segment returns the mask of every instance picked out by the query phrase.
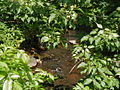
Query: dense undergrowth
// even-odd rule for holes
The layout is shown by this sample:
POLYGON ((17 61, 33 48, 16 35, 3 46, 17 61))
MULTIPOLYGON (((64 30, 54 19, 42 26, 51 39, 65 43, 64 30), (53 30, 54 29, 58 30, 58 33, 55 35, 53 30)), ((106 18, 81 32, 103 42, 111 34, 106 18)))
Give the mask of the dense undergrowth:
POLYGON ((0 88, 3 88, 3 90, 14 90, 34 89, 38 90, 44 87, 43 83, 50 82, 54 81, 54 77, 44 71, 38 71, 41 73, 33 74, 31 72, 30 67, 27 66, 27 62, 29 58, 22 50, 17 49, 24 40, 31 39, 35 37, 39 38, 39 43, 45 43, 46 47, 50 49, 51 48, 55 48, 59 44, 66 46, 65 40, 63 37, 64 33, 68 30, 80 30, 79 28, 84 26, 89 28, 89 33, 80 40, 80 45, 76 45, 73 51, 73 56, 76 60, 76 62, 80 62, 78 66, 82 71, 80 72, 86 76, 81 79, 78 83, 73 89, 78 90, 115 90, 119 89, 119 85, 120 85, 118 76, 120 75, 119 67, 120 68, 119 62, 120 54, 119 56, 120 48, 120 4, 119 0, 61 0, 0 0, 0 84, 0 88))

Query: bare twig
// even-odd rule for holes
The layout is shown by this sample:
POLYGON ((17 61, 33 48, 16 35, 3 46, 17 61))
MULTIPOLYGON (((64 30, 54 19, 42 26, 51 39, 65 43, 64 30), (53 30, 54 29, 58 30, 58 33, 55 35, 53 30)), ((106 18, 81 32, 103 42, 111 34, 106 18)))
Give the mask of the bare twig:
POLYGON ((69 74, 73 71, 76 66, 80 63, 80 59, 71 69, 69 72, 69 74))

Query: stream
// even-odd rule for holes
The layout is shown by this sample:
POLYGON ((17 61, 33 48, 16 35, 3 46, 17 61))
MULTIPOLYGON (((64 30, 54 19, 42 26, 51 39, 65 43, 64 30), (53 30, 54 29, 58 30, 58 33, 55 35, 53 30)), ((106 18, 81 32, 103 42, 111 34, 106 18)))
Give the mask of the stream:
MULTIPOLYGON (((61 90, 62 89, 58 89, 63 87, 60 86, 66 87, 70 87, 68 88, 72 87, 72 85, 76 84, 78 80, 83 76, 80 75, 80 71, 76 69, 78 68, 75 67, 71 72, 71 70, 75 64, 73 59, 72 58, 71 52, 70 49, 66 49, 62 47, 58 47, 58 48, 52 50, 46 51, 43 53, 39 55, 43 56, 42 61, 43 61, 42 66, 39 67, 42 68, 44 70, 48 71, 48 72, 53 74, 55 76, 59 77, 59 79, 55 80, 54 84, 55 85, 53 86, 58 88, 57 90, 61 90)), ((45 90, 50 90, 49 88, 45 90)))
POLYGON ((44 48, 41 49, 38 44, 37 41, 38 43, 37 39, 26 40, 26 41, 21 44, 21 48, 25 50, 28 54, 28 55, 32 56, 31 55, 35 57, 35 58, 39 58, 39 56, 42 62, 42 64, 38 64, 37 66, 34 67, 40 68, 58 77, 59 78, 55 80, 53 85, 51 86, 46 87, 45 90, 71 90, 71 89, 80 79, 80 78, 84 77, 80 74, 80 70, 77 69, 77 67, 73 68, 75 65, 75 60, 72 59, 72 56, 71 51, 73 47, 73 42, 74 43, 76 44, 76 42, 74 38, 74 35, 69 34, 68 36, 68 34, 64 37, 68 37, 69 41, 68 48, 65 48, 60 45, 57 48, 49 50, 45 50, 44 48), (71 42, 72 44, 70 44, 71 42))

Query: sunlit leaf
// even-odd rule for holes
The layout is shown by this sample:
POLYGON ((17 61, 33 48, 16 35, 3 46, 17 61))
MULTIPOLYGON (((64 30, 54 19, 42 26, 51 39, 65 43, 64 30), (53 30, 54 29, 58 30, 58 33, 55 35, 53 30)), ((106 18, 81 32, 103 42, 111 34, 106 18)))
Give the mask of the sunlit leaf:
POLYGON ((12 80, 6 80, 3 85, 3 90, 12 90, 12 80))
POLYGON ((102 88, 100 84, 95 80, 93 80, 93 84, 94 84, 96 88, 101 89, 102 88))
POLYGON ((108 63, 104 60, 100 60, 101 63, 105 65, 108 63))
POLYGON ((5 62, 1 62, 0 60, 0 71, 8 71, 9 70, 8 66, 5 62))
POLYGON ((49 37, 45 36, 41 38, 41 42, 48 42, 49 41, 49 37))
POLYGON ((119 75, 120 77, 120 72, 119 72, 115 74, 117 75, 115 76, 118 76, 119 75))
POLYGON ((17 75, 12 75, 11 78, 13 79, 17 79, 21 76, 17 75))
POLYGON ((87 85, 91 83, 92 81, 92 79, 88 78, 84 81, 84 85, 87 85))
POLYGON ((102 29, 104 27, 100 24, 96 23, 98 28, 102 29))
POLYGON ((90 38, 88 36, 84 36, 81 40, 81 42, 86 41, 90 38))
POLYGON ((81 62, 78 66, 78 68, 87 66, 88 65, 84 62, 81 62))
POLYGON ((113 75, 113 74, 106 66, 105 68, 101 68, 104 69, 105 73, 109 75, 113 75))
POLYGON ((97 33, 100 34, 104 34, 104 30, 101 30, 97 33))
POLYGON ((120 11, 120 7, 117 7, 117 10, 120 11))
POLYGON ((13 90, 23 90, 23 89, 20 83, 14 81, 13 84, 13 90))
POLYGON ((49 24, 56 16, 56 14, 52 13, 49 18, 49 22, 48 20, 49 24))

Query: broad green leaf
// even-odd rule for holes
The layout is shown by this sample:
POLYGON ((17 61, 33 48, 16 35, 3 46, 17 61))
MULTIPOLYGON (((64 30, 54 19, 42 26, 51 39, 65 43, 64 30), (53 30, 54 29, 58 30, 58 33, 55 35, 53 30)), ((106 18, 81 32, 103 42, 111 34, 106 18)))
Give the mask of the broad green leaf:
POLYGON ((102 29, 104 27, 100 24, 96 23, 98 28, 102 29))
POLYGON ((86 41, 90 38, 88 36, 84 36, 81 40, 81 42, 86 41))
POLYGON ((105 65, 108 63, 104 60, 100 60, 101 63, 105 65))
POLYGON ((101 81, 102 80, 101 77, 96 75, 95 78, 96 80, 101 81))
POLYGON ((93 66, 92 74, 93 76, 96 72, 98 70, 94 67, 93 66))
POLYGON ((93 67, 90 67, 89 65, 87 74, 90 74, 92 71, 93 67))
POLYGON ((24 53, 22 53, 21 56, 22 62, 27 64, 29 59, 28 55, 24 53))
POLYGON ((101 81, 101 86, 104 87, 106 86, 104 85, 106 85, 104 81, 101 81))
POLYGON ((117 75, 115 76, 120 76, 120 72, 119 72, 115 74, 117 75))
POLYGON ((94 79, 93 82, 94 86, 99 89, 101 89, 102 88, 100 84, 94 79))
POLYGON ((41 42, 48 42, 49 41, 49 37, 45 36, 41 38, 41 42))
POLYGON ((92 45, 91 45, 87 47, 90 49, 96 47, 92 45))
POLYGON ((117 7, 117 10, 120 11, 120 7, 117 7))
POLYGON ((82 83, 78 83, 78 85, 82 88, 84 88, 84 85, 82 83))
POLYGON ((116 38, 120 36, 116 33, 112 33, 112 35, 115 39, 116 38))
POLYGON ((84 12, 81 8, 77 8, 77 10, 78 10, 84 14, 84 12))
POLYGON ((5 76, 6 75, 1 75, 0 73, 0 82, 5 76))
POLYGON ((8 71, 9 70, 8 66, 5 62, 1 62, 0 60, 0 71, 8 71))
POLYGON ((98 69, 98 70, 103 77, 106 78, 106 76, 103 69, 99 68, 98 69))
POLYGON ((84 81, 84 85, 87 85, 91 83, 92 81, 92 79, 88 78, 84 81))
POLYGON ((58 44, 58 42, 54 42, 53 44, 53 48, 55 48, 58 44))
POLYGON ((78 68, 82 67, 86 67, 88 65, 84 62, 81 62, 78 66, 78 68))
POLYGON ((39 83, 43 83, 45 82, 41 79, 37 79, 38 82, 39 80, 39 83))
POLYGON ((85 86, 84 90, 90 90, 89 86, 85 86))
POLYGON ((106 74, 110 75, 114 75, 113 74, 110 70, 110 68, 109 70, 107 67, 101 69, 104 69, 106 74))
POLYGON ((118 41, 116 41, 115 44, 118 49, 120 45, 120 42, 118 41))
POLYGON ((85 57, 85 58, 89 59, 91 55, 91 54, 85 51, 84 53, 85 57))
POLYGON ((49 18, 49 22, 48 20, 49 24, 56 16, 56 14, 52 13, 49 18))
POLYGON ((98 37, 95 39, 95 45, 98 45, 100 43, 101 39, 102 38, 98 37))
POLYGON ((87 73, 87 69, 85 69, 79 73, 83 74, 87 73))
POLYGON ((101 30, 97 33, 100 34, 104 34, 104 30, 101 30))
POLYGON ((89 33, 91 34, 96 34, 97 32, 98 31, 94 30, 89 33))
POLYGON ((92 1, 90 0, 86 0, 86 3, 90 3, 92 1))
POLYGON ((17 75, 12 75, 11 78, 13 79, 17 79, 21 76, 17 75))
POLYGON ((50 74, 49 73, 49 78, 53 80, 54 80, 54 76, 50 74))
POLYGON ((12 90, 12 80, 6 80, 3 85, 3 90, 12 90))
POLYGON ((92 44, 94 40, 93 36, 92 38, 91 36, 89 39, 90 44, 92 44))
POLYGON ((13 90, 23 90, 23 89, 20 83, 19 83, 15 81, 13 83, 13 90))

